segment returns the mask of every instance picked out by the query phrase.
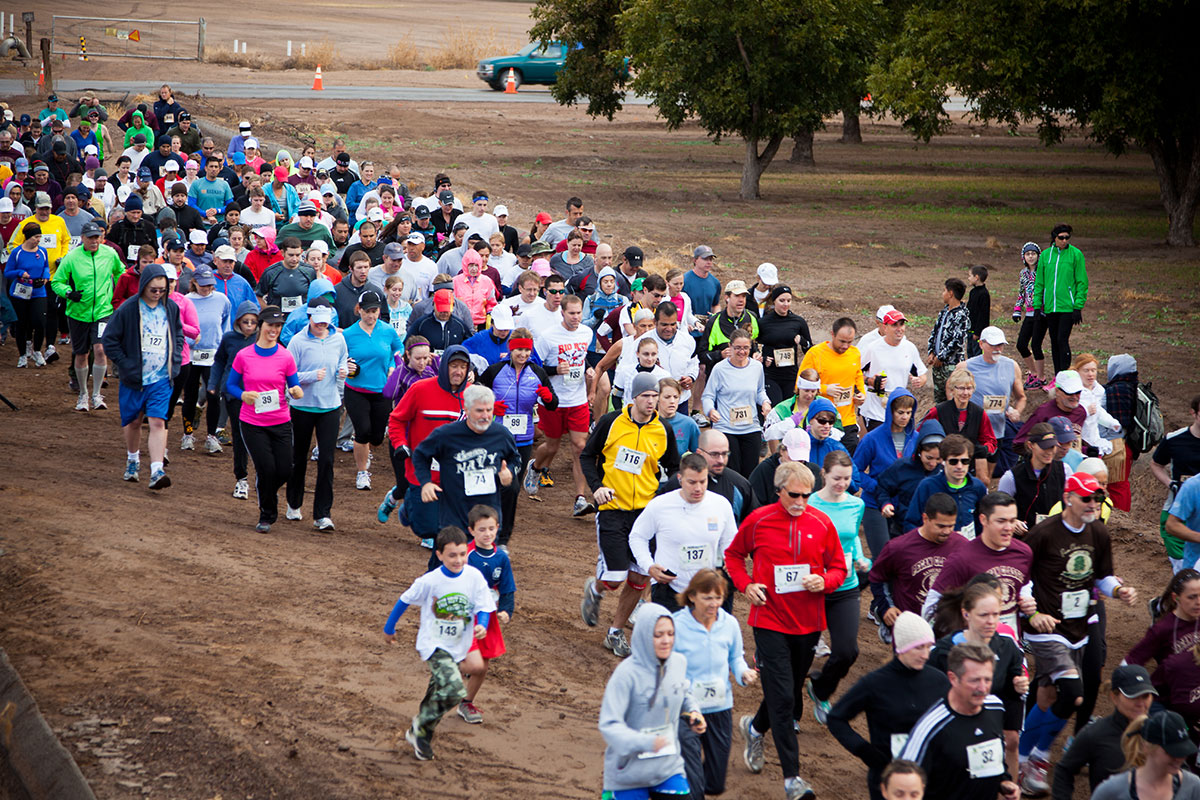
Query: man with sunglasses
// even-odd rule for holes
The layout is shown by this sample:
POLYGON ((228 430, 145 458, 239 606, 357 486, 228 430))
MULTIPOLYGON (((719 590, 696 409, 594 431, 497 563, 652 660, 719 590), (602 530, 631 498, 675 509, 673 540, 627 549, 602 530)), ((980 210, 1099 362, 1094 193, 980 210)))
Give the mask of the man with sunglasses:
POLYGON ((1082 380, 1078 372, 1069 369, 1058 372, 1055 377, 1053 388, 1047 387, 1047 391, 1053 391, 1053 396, 1036 409, 1033 414, 1023 425, 1013 440, 1015 446, 1020 447, 1026 442, 1033 426, 1040 422, 1047 422, 1056 417, 1066 417, 1075 429, 1077 435, 1081 434, 1083 424, 1086 419, 1087 412, 1080 402, 1083 389, 1082 380))
POLYGON ((737 589, 748 597, 751 607, 748 622, 753 631, 764 696, 756 714, 743 716, 738 725, 744 739, 743 761, 754 774, 762 771, 765 761, 762 744, 767 730, 771 730, 784 777, 787 799, 813 798, 812 788, 799 775, 799 750, 794 724, 802 709, 801 689, 813 659, 815 647, 825 626, 825 596, 838 588, 846 578, 846 560, 837 532, 830 518, 807 503, 813 491, 814 476, 804 464, 787 461, 777 468, 774 483, 779 501, 756 511, 743 522, 725 554, 726 568, 737 589), (747 572, 746 559, 753 563, 747 572))
POLYGON ((921 513, 929 497, 938 492, 944 492, 954 498, 959 508, 956 529, 970 540, 976 537, 976 504, 988 493, 987 486, 977 478, 969 474, 972 457, 973 444, 960 434, 952 434, 945 437, 939 445, 944 469, 929 476, 919 483, 908 506, 905 523, 907 529, 919 526, 921 522, 921 513))
POLYGON ((1070 224, 1060 223, 1052 228, 1051 235, 1054 246, 1045 248, 1039 257, 1035 275, 1032 303, 1035 315, 1044 314, 1050 338, 1054 368, 1056 372, 1069 369, 1071 364, 1070 334, 1072 327, 1082 322, 1082 310, 1087 300, 1089 284, 1083 253, 1070 242, 1072 231, 1070 224))
POLYGON ((1084 691, 1081 673, 1082 657, 1089 640, 1089 620, 1096 612, 1095 589, 1130 606, 1137 600, 1137 592, 1113 574, 1113 557, 1110 536, 1099 512, 1107 494, 1093 476, 1076 472, 1067 479, 1062 497, 1063 511, 1034 526, 1025 539, 1033 554, 1031 576, 1033 598, 1037 607, 1029 615, 1024 637, 1035 660, 1036 705, 1030 709, 1020 738, 1019 753, 1022 769, 1022 789, 1027 793, 1045 793, 1050 789, 1046 780, 1052 743, 1082 700, 1084 691))

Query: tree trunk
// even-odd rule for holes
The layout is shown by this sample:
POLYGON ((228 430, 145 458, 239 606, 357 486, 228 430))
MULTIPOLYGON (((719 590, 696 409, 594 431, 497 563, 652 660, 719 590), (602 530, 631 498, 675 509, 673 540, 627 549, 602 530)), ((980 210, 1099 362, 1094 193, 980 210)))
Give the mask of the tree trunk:
POLYGON ((775 135, 769 141, 760 156, 758 149, 758 138, 745 138, 745 154, 739 195, 742 199, 751 200, 760 199, 760 178, 775 156, 782 141, 783 136, 775 135))
POLYGON ((857 102, 855 104, 844 109, 843 113, 842 136, 840 140, 842 143, 861 144, 862 140, 859 109, 857 102))
POLYGON ((813 154, 813 147, 814 135, 812 131, 804 131, 794 137, 794 146, 790 157, 789 162, 793 164, 799 164, 805 166, 815 166, 815 162, 813 154))
POLYGON ((1192 135, 1181 142, 1177 140, 1157 140, 1145 142, 1145 147, 1151 156, 1160 185, 1160 196, 1169 221, 1167 239, 1167 244, 1173 246, 1196 246, 1194 227, 1197 207, 1200 202, 1200 136, 1192 135))

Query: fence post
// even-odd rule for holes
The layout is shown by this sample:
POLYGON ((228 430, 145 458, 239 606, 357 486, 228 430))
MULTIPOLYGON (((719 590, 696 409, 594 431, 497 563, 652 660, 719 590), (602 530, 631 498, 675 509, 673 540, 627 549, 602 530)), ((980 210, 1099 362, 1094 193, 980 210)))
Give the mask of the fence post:
POLYGON ((43 36, 40 40, 41 57, 43 62, 45 73, 45 83, 44 90, 47 94, 53 93, 54 89, 51 52, 51 39, 43 36))
POLYGON ((200 17, 198 27, 198 62, 204 62, 206 55, 206 18, 200 17))

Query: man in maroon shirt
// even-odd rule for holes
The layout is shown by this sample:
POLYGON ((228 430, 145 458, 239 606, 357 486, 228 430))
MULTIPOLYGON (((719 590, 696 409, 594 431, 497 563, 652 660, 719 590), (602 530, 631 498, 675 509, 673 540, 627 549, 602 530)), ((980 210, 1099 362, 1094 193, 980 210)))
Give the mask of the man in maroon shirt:
POLYGON ((926 596, 947 561, 959 548, 967 545, 967 539, 956 533, 957 505, 953 498, 943 492, 930 495, 923 510, 922 525, 888 542, 881 551, 870 572, 868 578, 873 596, 871 609, 878 623, 881 640, 889 644, 892 625, 901 612, 910 611, 919 614, 926 596))
POLYGON ((1045 422, 1054 417, 1067 417, 1075 427, 1077 437, 1081 433, 1083 424, 1087 415, 1086 409, 1079 403, 1083 386, 1081 378, 1075 370, 1063 370, 1056 375, 1055 382, 1054 397, 1042 404, 1024 424, 1014 439, 1014 445, 1019 446, 1024 444, 1032 427, 1039 422, 1045 422))

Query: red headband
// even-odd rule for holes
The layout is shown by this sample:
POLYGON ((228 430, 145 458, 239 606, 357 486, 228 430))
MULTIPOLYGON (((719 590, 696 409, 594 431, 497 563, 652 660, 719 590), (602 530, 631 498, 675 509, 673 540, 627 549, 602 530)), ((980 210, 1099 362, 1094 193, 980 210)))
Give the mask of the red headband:
POLYGON ((510 337, 508 341, 508 347, 510 351, 517 349, 528 349, 532 350, 533 346, 533 340, 530 338, 516 338, 510 337))

